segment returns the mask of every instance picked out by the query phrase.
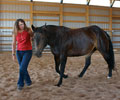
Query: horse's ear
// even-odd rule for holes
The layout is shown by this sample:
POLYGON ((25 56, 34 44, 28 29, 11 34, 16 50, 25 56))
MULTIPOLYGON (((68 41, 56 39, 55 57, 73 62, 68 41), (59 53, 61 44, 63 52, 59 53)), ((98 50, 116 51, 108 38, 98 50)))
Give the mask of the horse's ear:
POLYGON ((47 29, 47 27, 46 22, 44 26, 43 25, 43 30, 46 31, 47 29))
POLYGON ((46 28, 46 24, 47 24, 45 21, 45 26, 46 28))
POLYGON ((37 28, 33 26, 35 25, 31 25, 33 31, 37 30, 35 29, 37 28))

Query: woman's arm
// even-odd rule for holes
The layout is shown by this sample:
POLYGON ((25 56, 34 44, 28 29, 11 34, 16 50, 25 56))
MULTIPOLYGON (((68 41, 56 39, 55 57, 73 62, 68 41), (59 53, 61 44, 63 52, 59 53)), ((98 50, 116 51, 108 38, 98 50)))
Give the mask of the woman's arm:
POLYGON ((13 36, 12 47, 12 55, 14 61, 16 58, 15 54, 16 48, 16 35, 14 33, 13 35, 12 38, 13 36))

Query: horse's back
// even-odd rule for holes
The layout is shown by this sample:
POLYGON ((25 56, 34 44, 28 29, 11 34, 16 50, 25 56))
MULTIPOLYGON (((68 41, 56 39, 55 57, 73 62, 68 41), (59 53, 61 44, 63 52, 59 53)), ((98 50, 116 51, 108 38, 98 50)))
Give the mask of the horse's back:
MULTIPOLYGON (((98 47, 101 48, 99 47, 104 47, 104 45, 105 45, 106 48, 108 44, 107 37, 105 34, 104 30, 103 30, 97 26, 95 25, 91 26, 81 28, 73 29, 62 26, 55 27, 53 28, 57 28, 56 31, 57 29, 56 35, 57 33, 56 37, 57 35, 57 41, 60 41, 60 44, 59 42, 61 50, 65 50, 67 55, 70 56, 80 56, 85 55, 89 53, 95 48, 97 49, 98 47), (102 43, 106 43, 104 44, 102 43)), ((56 46, 58 46, 57 44, 56 46)))
POLYGON ((65 36, 63 39, 63 46, 66 47, 67 47, 67 52, 68 56, 80 56, 85 55, 92 51, 92 50, 95 46, 96 36, 90 29, 89 27, 85 27, 87 28, 72 29, 68 29, 70 30, 66 31, 65 36))

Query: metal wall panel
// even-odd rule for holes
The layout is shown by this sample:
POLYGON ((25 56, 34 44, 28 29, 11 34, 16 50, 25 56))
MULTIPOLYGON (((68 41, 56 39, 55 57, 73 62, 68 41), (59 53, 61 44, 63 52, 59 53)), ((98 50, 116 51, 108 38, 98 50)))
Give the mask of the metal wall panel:
POLYGON ((30 19, 30 14, 26 13, 5 13, 1 12, 0 15, 0 19, 20 19, 18 18, 26 19, 30 19))
MULTIPOLYGON (((74 22, 75 21, 85 21, 86 20, 86 16, 79 16, 79 13, 78 16, 63 16, 63 21, 64 19, 63 24, 64 26, 72 28, 76 28, 85 27, 86 25, 86 23, 78 22, 74 22), (65 20, 67 20, 74 21, 72 22, 66 22, 65 20)), ((68 12, 73 13, 71 12, 81 13, 85 13, 86 11, 86 9, 84 8, 71 8, 67 7, 63 9, 64 12, 68 12)))
POLYGON ((59 7, 55 7, 43 6, 35 6, 34 5, 33 10, 37 11, 35 10, 41 11, 39 10, 44 11, 59 11, 59 7))
MULTIPOLYGON (((113 30, 112 34, 115 35, 120 35, 120 17, 114 17, 112 21, 113 22, 112 27, 113 29, 112 32, 113 30), (114 22, 118 22, 119 23, 114 23, 114 22), (118 19, 115 19, 116 18, 118 19)), ((120 10, 118 11, 113 10, 112 13, 113 16, 120 16, 120 10)), ((119 48, 120 50, 120 43, 114 43, 113 44, 114 48, 119 48)), ((119 41, 120 42, 120 37, 112 37, 112 40, 115 41, 119 41)))
POLYGON ((78 28, 85 27, 86 24, 84 23, 74 23, 68 22, 64 22, 64 26, 71 28, 78 28))
POLYGON ((30 11, 29 5, 9 5, 3 4, 1 5, 0 6, 0 10, 15 11, 30 11))
POLYGON ((66 20, 79 21, 77 20, 84 21, 87 19, 83 16, 63 16, 63 19, 66 20))
MULTIPOLYGON (((86 15, 84 16, 74 16, 70 15, 72 16, 63 16, 63 25, 67 27, 74 28, 78 28, 85 27, 87 23, 75 22, 73 21, 86 21, 86 15), (65 20, 69 21, 69 20, 74 22, 65 22, 67 21, 65 20)), ((33 13, 33 23, 36 27, 40 27, 40 26, 45 25, 46 22, 47 24, 48 25, 59 25, 59 20, 59 16, 40 16, 41 15, 35 17, 33 13), (42 19, 46 20, 48 19, 52 21, 36 21, 36 19, 42 19), (55 20, 53 19, 58 20, 58 21, 53 21, 51 20, 55 20)), ((93 16, 94 15, 109 15, 110 11, 108 10, 89 9, 89 14, 92 15, 92 16, 89 16, 89 21, 92 22, 109 22, 109 16, 108 17, 104 16, 93 16)), ((30 19, 30 13, 15 13, 7 12, 5 13, 1 12, 0 15, 0 19, 16 19, 20 18, 25 19, 30 19)), ((15 11, 30 11, 30 6, 28 5, 12 5, 2 4, 4 5, 0 5, 0 10, 15 11)), ((33 10, 36 11, 58 11, 60 10, 59 7, 43 6, 44 5, 40 6, 33 6, 33 10)), ((63 10, 63 12, 80 13, 86 13, 86 9, 84 8, 76 8, 64 7, 63 10)), ((0 27, 13 27, 15 21, 0 21, 0 27)), ((88 25, 97 25, 102 28, 105 29, 109 29, 109 23, 91 23, 88 25)), ((12 29, 0 29, 0 35, 12 35, 12 29)), ((12 37, 0 37, 0 43, 12 43, 12 37)), ((0 51, 11 51, 11 46, 9 45, 0 45, 0 51)), ((113 23, 112 26, 112 28, 120 28, 120 24, 119 23, 117 24, 113 23)), ((120 30, 113 30, 113 35, 120 35, 120 30)), ((112 41, 120 41, 120 37, 112 37, 112 41)), ((120 43, 115 43, 113 44, 114 48, 120 48, 120 43)), ((120 11, 113 11, 113 15, 120 15, 120 11)), ((27 26, 30 27, 30 21, 26 21, 27 26)), ((114 20, 113 18, 113 22, 120 22, 120 19, 114 20)), ((111 34, 109 33, 111 32, 107 31, 108 34, 111 34)), ((47 48, 49 48, 48 46, 47 48)))
POLYGON ((90 9, 89 13, 91 14, 104 15, 109 15, 109 10, 105 10, 97 9, 93 8, 95 9, 90 9))
POLYGON ((64 12, 76 12, 83 13, 87 10, 84 8, 72 8, 66 7, 65 9, 64 7, 64 12))
POLYGON ((34 21, 33 24, 34 25, 37 27, 39 27, 45 25, 46 22, 47 24, 48 25, 59 25, 59 22, 47 21, 34 21))
POLYGON ((49 16, 34 16, 33 19, 54 19, 59 20, 59 17, 49 16))
MULTIPOLYGON (((99 16, 90 16, 89 19, 89 21, 92 21, 97 22, 95 23, 90 23, 90 25, 96 25, 104 29, 108 29, 109 28, 109 24, 108 23, 96 23, 98 22, 109 22, 109 17, 99 16)), ((96 9, 90 9, 90 13, 89 11, 90 15, 109 15, 109 11, 105 10, 102 10, 98 9, 100 10, 96 9)))

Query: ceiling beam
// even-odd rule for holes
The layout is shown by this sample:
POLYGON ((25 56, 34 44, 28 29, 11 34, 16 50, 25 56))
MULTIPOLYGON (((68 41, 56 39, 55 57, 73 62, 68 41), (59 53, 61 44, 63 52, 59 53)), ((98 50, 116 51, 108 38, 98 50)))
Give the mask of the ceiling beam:
POLYGON ((63 0, 61 0, 61 2, 59 3, 63 4, 63 0))
POLYGON ((87 5, 89 5, 90 4, 90 0, 87 0, 87 5))
POLYGON ((110 0, 110 7, 113 7, 115 0, 110 0))

